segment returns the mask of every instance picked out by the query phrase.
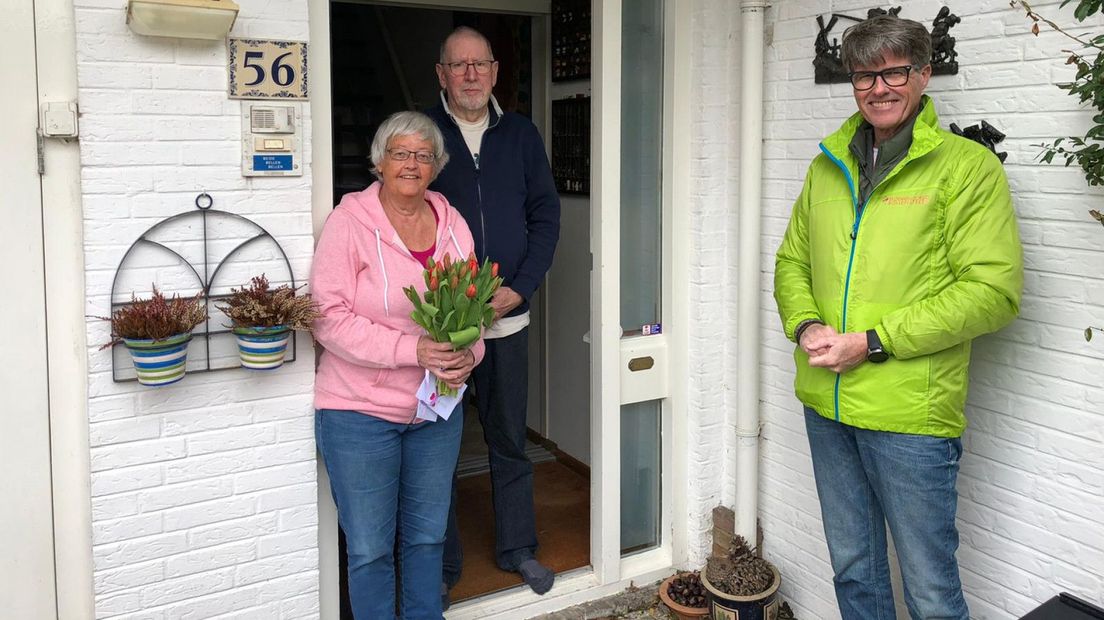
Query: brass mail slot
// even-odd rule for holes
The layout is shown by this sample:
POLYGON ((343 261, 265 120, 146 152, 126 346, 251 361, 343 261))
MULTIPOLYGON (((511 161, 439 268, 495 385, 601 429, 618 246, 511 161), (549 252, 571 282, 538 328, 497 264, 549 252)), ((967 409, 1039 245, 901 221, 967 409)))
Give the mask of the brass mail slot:
POLYGON ((633 372, 651 369, 654 365, 654 360, 652 356, 645 356, 631 359, 628 364, 628 368, 633 372))

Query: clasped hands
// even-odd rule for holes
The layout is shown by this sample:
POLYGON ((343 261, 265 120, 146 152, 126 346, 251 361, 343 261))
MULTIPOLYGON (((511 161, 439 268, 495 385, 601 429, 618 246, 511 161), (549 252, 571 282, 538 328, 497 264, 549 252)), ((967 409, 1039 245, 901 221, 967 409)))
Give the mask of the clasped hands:
POLYGON ((450 388, 459 389, 467 380, 475 365, 475 355, 469 348, 454 352, 450 343, 438 343, 426 336, 421 336, 418 341, 417 352, 418 364, 446 383, 450 388))
POLYGON ((868 349, 867 339, 865 332, 849 332, 840 334, 832 326, 821 324, 814 324, 805 329, 798 344, 809 356, 809 365, 813 367, 826 368, 838 374, 843 374, 866 360, 868 349))

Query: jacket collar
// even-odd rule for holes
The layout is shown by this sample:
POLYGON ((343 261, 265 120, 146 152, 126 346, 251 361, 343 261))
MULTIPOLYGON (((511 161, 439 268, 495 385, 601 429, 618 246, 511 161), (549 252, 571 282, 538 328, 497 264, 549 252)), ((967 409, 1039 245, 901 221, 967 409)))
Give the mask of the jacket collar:
MULTIPOLYGON (((906 162, 924 155, 933 150, 943 142, 943 138, 934 104, 929 96, 923 95, 921 101, 920 110, 912 127, 912 142, 907 154, 901 162, 906 162)), ((835 157, 842 161, 850 154, 849 147, 851 140, 865 121, 860 112, 856 112, 835 132, 824 139, 821 144, 827 150, 835 157)))
MULTIPOLYGON (((488 105, 490 117, 488 124, 488 129, 495 127, 504 113, 492 93, 488 105)), ((447 92, 442 89, 439 95, 442 106, 449 119, 456 123, 456 119, 448 106, 447 92)))

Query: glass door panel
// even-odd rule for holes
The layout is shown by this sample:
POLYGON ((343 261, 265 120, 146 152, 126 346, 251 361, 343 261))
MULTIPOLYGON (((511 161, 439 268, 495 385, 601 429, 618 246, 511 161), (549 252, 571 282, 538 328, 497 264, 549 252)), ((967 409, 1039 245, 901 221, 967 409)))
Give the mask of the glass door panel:
POLYGON ((626 554, 654 547, 659 544, 661 459, 660 426, 661 401, 655 400, 621 406, 621 456, 622 460, 621 477, 621 553, 626 554))
POLYGON ((660 296, 662 171, 663 41, 662 0, 625 0, 622 13, 621 131, 621 275, 621 327, 626 334, 639 333, 643 325, 659 323, 660 296))
MULTIPOLYGON (((620 231, 620 324, 624 335, 630 337, 653 331, 651 325, 661 323, 661 260, 663 109, 663 0, 626 0, 622 5, 620 231)), ((660 545, 661 449, 661 400, 622 405, 620 414, 621 482, 621 554, 647 549, 660 545)))

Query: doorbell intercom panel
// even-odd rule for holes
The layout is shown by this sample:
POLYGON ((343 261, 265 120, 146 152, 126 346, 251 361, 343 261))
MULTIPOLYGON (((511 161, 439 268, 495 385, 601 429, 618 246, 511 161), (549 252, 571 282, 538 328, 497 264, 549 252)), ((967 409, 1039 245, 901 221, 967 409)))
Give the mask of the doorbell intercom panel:
POLYGON ((258 176, 302 176, 302 109, 300 103, 278 104, 263 102, 242 101, 242 174, 247 177, 258 176))

